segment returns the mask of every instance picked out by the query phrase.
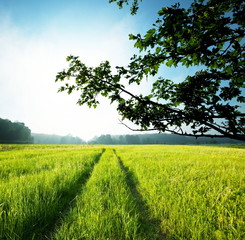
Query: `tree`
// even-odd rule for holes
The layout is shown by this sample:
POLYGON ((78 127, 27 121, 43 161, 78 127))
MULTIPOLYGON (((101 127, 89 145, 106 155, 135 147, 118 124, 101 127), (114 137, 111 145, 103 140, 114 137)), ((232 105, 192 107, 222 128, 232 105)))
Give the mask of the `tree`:
POLYGON ((127 144, 141 144, 141 141, 139 136, 137 135, 126 135, 125 138, 127 144))
POLYGON ((24 125, 26 124, 19 122, 14 122, 14 123, 9 120, 0 118, 0 143, 33 143, 33 139, 31 135, 31 132, 29 128, 24 125))
MULTIPOLYGON (((153 25, 144 36, 139 34, 135 35, 130 34, 130 39, 135 41, 134 47, 140 50, 139 55, 134 55, 127 67, 117 66, 115 72, 108 61, 103 62, 97 67, 89 67, 82 63, 77 56, 68 56, 69 68, 58 73, 55 81, 66 81, 59 91, 67 91, 69 95, 74 91, 80 91, 81 95, 77 103, 81 105, 86 104, 90 107, 95 107, 99 104, 97 96, 102 95, 117 103, 117 109, 123 120, 127 119, 141 127, 133 130, 155 130, 182 135, 199 137, 203 136, 216 137, 227 137, 240 140, 245 140, 245 117, 244 108, 245 98, 243 97, 245 84, 244 83, 244 29, 245 25, 244 16, 244 0, 194 0, 189 9, 181 8, 179 3, 169 7, 163 7, 158 13, 159 17, 153 25), (162 65, 170 67, 183 67, 197 66, 203 68, 192 76, 187 76, 180 84, 156 75, 162 65), (139 84, 149 76, 157 77, 152 87, 151 94, 144 96, 140 94, 138 95, 128 91, 126 86, 122 84, 122 79, 127 79, 128 84, 139 84)), ((138 1, 134 0, 131 10, 132 14, 136 14, 138 6, 138 1)), ((124 3, 128 4, 128 0, 109 0, 116 3, 121 7, 124 3)))
POLYGON ((108 135, 103 135, 99 136, 96 140, 97 144, 113 144, 113 139, 112 141, 111 135, 107 134, 108 135))

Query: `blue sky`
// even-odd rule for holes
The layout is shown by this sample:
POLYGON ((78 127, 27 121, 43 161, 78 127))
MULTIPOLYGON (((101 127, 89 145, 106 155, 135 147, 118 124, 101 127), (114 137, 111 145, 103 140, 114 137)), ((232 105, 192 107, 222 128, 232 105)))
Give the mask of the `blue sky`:
MULTIPOLYGON (((128 134, 133 133, 118 123, 119 116, 116 111, 115 105, 110 105, 106 99, 102 99, 101 105, 96 109, 76 105, 77 96, 57 92, 59 85, 54 82, 56 73, 67 67, 66 56, 71 54, 78 55, 82 61, 89 65, 94 66, 105 60, 109 60, 113 66, 120 65, 126 66, 131 56, 137 52, 133 47, 133 42, 128 40, 128 33, 143 33, 150 28, 156 19, 158 10, 160 10, 162 3, 167 4, 174 3, 174 1, 154 0, 143 0, 139 12, 136 16, 131 16, 128 8, 121 10, 114 4, 109 4, 107 0, 44 0, 40 1, 28 0, 0 0, 0 118, 23 122, 35 133, 57 134, 64 135, 71 134, 87 140, 102 134, 128 134)), ((190 74, 191 69, 176 71, 176 69, 165 69, 164 73, 166 78, 171 78, 177 81, 183 79, 184 75, 190 74)), ((132 87, 131 90, 136 93, 149 91, 149 82, 145 82, 141 88, 132 87)), ((183 1, 186 5, 191 1, 183 1)))

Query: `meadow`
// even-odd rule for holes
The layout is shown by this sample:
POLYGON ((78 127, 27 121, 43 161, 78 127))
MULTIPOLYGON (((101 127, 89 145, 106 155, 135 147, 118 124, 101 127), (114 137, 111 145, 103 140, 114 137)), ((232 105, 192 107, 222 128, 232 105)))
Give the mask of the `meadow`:
POLYGON ((94 239, 105 240, 178 240, 182 239, 215 240, 240 240, 245 239, 245 148, 205 146, 185 146, 151 145, 132 146, 74 145, 0 145, 0 240, 56 239, 63 240, 90 240, 94 239))

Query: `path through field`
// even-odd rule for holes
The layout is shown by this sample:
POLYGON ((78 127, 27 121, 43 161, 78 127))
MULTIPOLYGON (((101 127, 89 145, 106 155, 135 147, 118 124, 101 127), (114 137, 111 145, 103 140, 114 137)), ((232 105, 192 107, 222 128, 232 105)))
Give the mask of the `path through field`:
POLYGON ((0 153, 0 239, 6 240, 11 239, 54 239, 58 240, 69 239, 132 240, 150 240, 198 239, 203 240, 235 239, 239 240, 245 237, 244 207, 245 203, 245 169, 244 162, 245 158, 244 149, 209 147, 179 146, 91 146, 42 146, 30 145, 26 147, 15 146, 3 149, 0 153))

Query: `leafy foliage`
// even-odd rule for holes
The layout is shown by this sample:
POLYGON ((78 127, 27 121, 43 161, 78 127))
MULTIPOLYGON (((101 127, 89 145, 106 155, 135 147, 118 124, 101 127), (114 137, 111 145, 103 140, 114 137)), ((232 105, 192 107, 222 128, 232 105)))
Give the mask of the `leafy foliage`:
MULTIPOLYGON (((133 0, 132 5, 130 11, 131 9, 131 14, 134 15, 136 14, 139 7, 138 6, 138 2, 143 0, 133 0)), ((109 0, 109 3, 116 2, 118 3, 116 4, 120 7, 118 8, 123 8, 124 4, 129 5, 129 0, 109 0)))
POLYGON ((6 119, 1 119, 0 117, 0 143, 31 143, 33 142, 33 138, 32 138, 30 129, 27 127, 26 127, 24 123, 16 122, 14 122, 14 123, 6 119))
MULTIPOLYGON (((75 90, 82 92, 77 104, 86 104, 90 107, 95 107, 99 104, 97 96, 102 95, 119 104, 117 108, 123 119, 128 119, 141 127, 139 130, 157 130, 161 132, 169 132, 182 135, 195 136, 205 136, 228 137, 241 140, 245 140, 244 85, 244 62, 244 29, 245 25, 244 16, 245 1, 239 0, 211 0, 207 1, 195 0, 191 5, 189 9, 181 8, 179 3, 169 7, 163 7, 158 13, 159 17, 151 29, 143 36, 130 34, 130 39, 135 41, 134 47, 139 49, 140 53, 132 57, 128 67, 117 66, 115 75, 108 61, 102 62, 97 68, 88 67, 75 56, 66 57, 70 64, 69 68, 57 74, 56 81, 67 81, 58 91, 66 91, 70 94, 75 90), (135 83, 139 85, 146 76, 156 76, 162 65, 170 67, 185 66, 183 67, 198 66, 203 69, 192 76, 188 76, 179 83, 160 77, 153 84, 151 94, 146 96, 133 94, 121 83, 121 79, 126 79, 129 85, 135 83), (191 130, 186 133, 187 125, 191 130), (71 84, 73 78, 75 82, 71 84)), ((132 14, 137 13, 138 1, 134 0, 132 7, 132 14)), ((127 0, 119 1, 109 1, 116 2, 121 7, 129 2, 127 0)))

